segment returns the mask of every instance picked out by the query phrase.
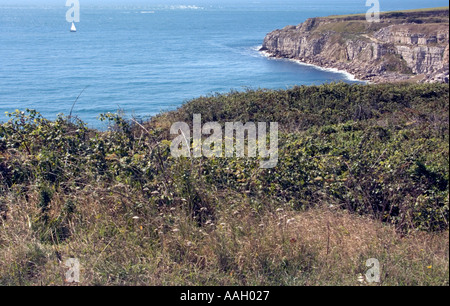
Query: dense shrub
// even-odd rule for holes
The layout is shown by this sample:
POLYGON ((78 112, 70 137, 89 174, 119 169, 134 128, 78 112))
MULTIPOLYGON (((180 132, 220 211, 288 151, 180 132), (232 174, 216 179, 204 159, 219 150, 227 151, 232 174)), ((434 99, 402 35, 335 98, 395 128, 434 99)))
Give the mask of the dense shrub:
POLYGON ((46 185, 69 196, 74 191, 94 183, 112 186, 123 184, 145 195, 158 206, 175 206, 186 202, 193 216, 200 224, 214 215, 214 194, 231 191, 247 194, 257 206, 267 202, 277 206, 288 205, 300 210, 319 205, 332 205, 394 224, 400 229, 442 230, 448 227, 449 146, 448 141, 448 85, 401 84, 391 85, 351 85, 340 83, 317 86, 300 86, 285 90, 251 90, 198 98, 188 102, 175 111, 162 114, 143 124, 127 120, 117 114, 102 114, 99 119, 110 122, 108 131, 90 131, 82 121, 62 116, 53 121, 47 120, 34 110, 11 112, 9 121, 0 126, 0 167, 1 187, 6 193, 14 186, 46 185), (169 128, 171 122, 179 121, 192 122, 193 113, 202 113, 202 122, 251 121, 278 122, 280 127, 279 163, 275 169, 260 169, 257 159, 173 159, 169 153, 169 128))

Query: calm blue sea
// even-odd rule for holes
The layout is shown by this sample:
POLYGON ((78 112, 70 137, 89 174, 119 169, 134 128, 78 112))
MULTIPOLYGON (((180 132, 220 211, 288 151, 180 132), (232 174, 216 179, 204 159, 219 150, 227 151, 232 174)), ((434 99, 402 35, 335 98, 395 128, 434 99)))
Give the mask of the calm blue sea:
MULTIPOLYGON (((81 17, 76 33, 69 33, 70 24, 66 22, 65 0, 51 1, 0 0, 0 121, 5 121, 4 112, 33 107, 52 120, 59 113, 68 114, 76 97, 87 86, 74 108, 74 114, 86 121, 90 127, 102 128, 97 116, 101 113, 122 110, 128 114, 143 118, 180 106, 183 102, 202 95, 248 88, 287 88, 297 84, 318 84, 335 81, 354 82, 345 74, 326 71, 284 60, 267 59, 257 51, 266 33, 290 24, 298 24, 309 17, 366 12, 365 0, 306 0, 288 1, 284 0, 198 1, 185 2, 153 1, 95 1, 81 0, 81 17)), ((448 5, 448 1, 380 0, 382 11, 448 5)))

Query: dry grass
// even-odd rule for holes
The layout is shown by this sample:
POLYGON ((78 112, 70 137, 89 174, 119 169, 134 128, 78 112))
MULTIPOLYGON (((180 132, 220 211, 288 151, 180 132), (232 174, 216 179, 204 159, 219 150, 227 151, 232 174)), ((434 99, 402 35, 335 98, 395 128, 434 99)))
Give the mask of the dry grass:
MULTIPOLYGON (((241 194, 224 194, 213 199, 217 205, 215 213, 201 227, 191 219, 189 210, 181 199, 179 205, 171 207, 158 207, 121 184, 111 189, 88 186, 70 199, 76 203, 76 211, 58 225, 66 230, 66 239, 58 241, 57 236, 38 227, 38 192, 29 192, 28 200, 24 197, 10 198, 8 219, 1 224, 0 239, 0 285, 69 285, 64 282, 65 267, 62 262, 71 257, 79 258, 82 267, 81 274, 81 285, 362 285, 356 279, 368 269, 365 265, 366 259, 375 258, 381 262, 381 285, 448 285, 449 273, 449 232, 437 234, 418 232, 404 237, 391 227, 373 220, 330 208, 321 208, 300 212, 289 209, 272 208, 268 204, 261 209, 241 194)), ((52 199, 49 220, 60 220, 68 199, 57 193, 52 199)))

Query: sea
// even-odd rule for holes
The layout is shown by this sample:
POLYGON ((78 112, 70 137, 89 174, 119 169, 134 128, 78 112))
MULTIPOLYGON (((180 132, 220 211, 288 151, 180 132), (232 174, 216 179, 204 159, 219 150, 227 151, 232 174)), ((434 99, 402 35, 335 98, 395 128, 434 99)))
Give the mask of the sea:
MULTIPOLYGON (((143 120, 161 112, 175 109, 193 98, 227 92, 261 88, 284 89, 299 85, 309 85, 343 81, 349 83, 362 82, 345 72, 324 69, 291 61, 269 58, 259 51, 266 34, 287 25, 296 25, 311 17, 341 14, 365 13, 369 8, 365 0, 240 0, 157 1, 80 0, 80 21, 75 23, 77 32, 70 32, 71 25, 66 18, 67 11, 66 0, 0 0, 0 123, 9 120, 4 113, 34 108, 50 120, 61 114, 68 115, 73 107, 73 115, 79 117, 92 128, 104 129, 98 118, 101 113, 118 112, 143 120)), ((448 1, 432 0, 379 0, 381 11, 387 11, 444 6, 448 6, 448 1)))

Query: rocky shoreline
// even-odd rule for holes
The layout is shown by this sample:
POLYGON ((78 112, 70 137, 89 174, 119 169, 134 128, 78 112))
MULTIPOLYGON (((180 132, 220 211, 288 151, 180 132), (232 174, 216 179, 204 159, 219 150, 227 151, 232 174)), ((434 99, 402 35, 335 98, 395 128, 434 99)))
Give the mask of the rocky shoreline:
POLYGON ((383 13, 380 23, 368 23, 363 15, 339 16, 312 18, 297 26, 288 26, 280 30, 276 30, 268 34, 265 38, 261 49, 272 57, 292 59, 305 63, 327 68, 342 70, 354 75, 356 79, 377 83, 406 81, 424 83, 449 83, 449 18, 448 9, 383 13))

